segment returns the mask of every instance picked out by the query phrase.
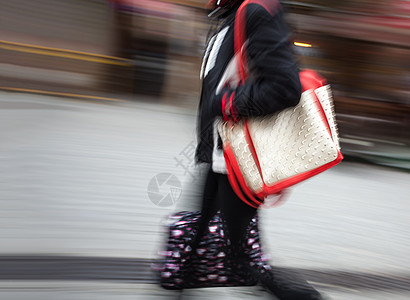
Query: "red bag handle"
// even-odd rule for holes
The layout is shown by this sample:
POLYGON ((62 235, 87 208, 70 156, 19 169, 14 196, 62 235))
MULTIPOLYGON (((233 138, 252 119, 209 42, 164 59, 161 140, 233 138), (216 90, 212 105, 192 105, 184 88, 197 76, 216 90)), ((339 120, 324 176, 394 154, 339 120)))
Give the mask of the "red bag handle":
MULTIPOLYGON (((235 17, 234 30, 234 45, 235 55, 239 55, 237 60, 239 73, 239 84, 244 84, 248 75, 245 68, 247 65, 247 59, 245 46, 246 36, 246 11, 245 9, 248 4, 255 3, 262 5, 265 9, 271 13, 279 7, 279 2, 274 2, 275 6, 271 8, 262 0, 245 0, 238 9, 235 17)), ((228 173, 228 177, 233 188, 238 197, 244 202, 253 207, 258 207, 262 204, 263 198, 261 201, 251 194, 249 199, 247 199, 240 189, 238 180, 233 167, 229 159, 225 156, 228 173)), ((284 202, 285 196, 284 192, 281 191, 277 193, 278 199, 264 207, 271 207, 279 205, 284 202)), ((232 109, 232 96, 231 94, 230 104, 232 109)), ((245 125, 247 129, 246 123, 245 125)))
POLYGON ((244 83, 248 75, 244 67, 247 66, 247 61, 246 50, 244 49, 246 40, 246 6, 253 3, 258 4, 264 7, 267 11, 273 15, 278 9, 280 5, 279 1, 263 0, 245 0, 238 9, 235 17, 234 30, 234 44, 235 54, 239 54, 238 64, 240 83, 244 83))

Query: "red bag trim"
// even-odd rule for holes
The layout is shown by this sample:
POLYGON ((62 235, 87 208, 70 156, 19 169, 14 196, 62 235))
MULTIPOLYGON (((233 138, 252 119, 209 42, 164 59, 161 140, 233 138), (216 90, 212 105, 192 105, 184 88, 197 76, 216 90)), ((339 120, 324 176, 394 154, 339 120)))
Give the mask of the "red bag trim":
MULTIPOLYGON (((227 167, 229 180, 231 183, 237 181, 248 198, 252 201, 257 205, 256 207, 260 206, 263 202, 260 200, 255 198, 254 193, 247 185, 245 180, 241 172, 238 164, 234 155, 232 148, 228 144, 224 144, 224 151, 223 151, 227 167)), ((239 195, 237 194, 244 202, 253 207, 256 206, 250 204, 243 196, 242 192, 239 192, 239 195)), ((238 187, 233 187, 236 194, 241 189, 238 187)))
POLYGON ((227 164, 227 173, 228 179, 230 183, 232 188, 235 193, 243 202, 252 207, 256 208, 260 207, 248 201, 247 200, 245 196, 244 196, 240 187, 237 181, 233 170, 230 164, 227 164))
POLYGON ((250 134, 248 124, 248 120, 245 120, 243 124, 245 138, 248 144, 249 148, 250 151, 256 165, 260 174, 263 184, 263 186, 265 186, 265 182, 263 178, 263 175, 260 164, 253 141, 250 134))
POLYGON ((229 100, 230 108, 230 112, 232 117, 234 121, 234 122, 238 122, 240 120, 237 117, 233 107, 233 101, 235 94, 235 90, 231 95, 229 100))
POLYGON ((343 156, 340 151, 336 159, 318 168, 299 174, 295 175, 284 180, 278 182, 271 186, 265 186, 262 192, 256 194, 257 198, 265 197, 269 195, 277 193, 282 190, 301 182, 322 172, 338 164, 343 160, 343 156))
POLYGON ((227 92, 225 92, 222 98, 222 111, 223 119, 226 121, 228 121, 228 118, 226 114, 226 102, 227 92))

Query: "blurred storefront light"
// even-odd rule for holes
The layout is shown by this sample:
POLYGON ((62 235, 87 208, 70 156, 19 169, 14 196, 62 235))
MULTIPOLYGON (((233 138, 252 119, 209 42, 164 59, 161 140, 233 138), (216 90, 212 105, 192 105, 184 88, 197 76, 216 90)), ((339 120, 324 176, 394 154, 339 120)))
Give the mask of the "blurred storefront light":
POLYGON ((308 48, 312 47, 312 45, 307 43, 299 42, 294 42, 295 47, 296 46, 308 48))

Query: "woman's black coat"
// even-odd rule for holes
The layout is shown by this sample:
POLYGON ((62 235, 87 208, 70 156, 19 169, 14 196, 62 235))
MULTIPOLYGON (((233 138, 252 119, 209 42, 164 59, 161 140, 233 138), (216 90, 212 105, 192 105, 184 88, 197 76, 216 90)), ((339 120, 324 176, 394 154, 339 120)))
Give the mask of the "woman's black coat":
POLYGON ((211 38, 206 51, 202 69, 203 76, 202 90, 198 114, 198 143, 196 151, 196 162, 212 163, 213 139, 213 124, 216 117, 222 117, 222 98, 224 93, 234 93, 233 104, 235 114, 242 117, 262 116, 272 114, 289 107, 295 106, 299 101, 301 93, 301 86, 298 73, 298 68, 290 48, 288 33, 281 8, 277 0, 258 0, 265 3, 262 5, 253 3, 246 6, 246 34, 248 41, 246 49, 250 71, 252 77, 246 80, 245 84, 238 86, 235 90, 225 87, 220 93, 216 94, 217 87, 226 67, 234 55, 234 21, 237 7, 229 12, 214 36, 218 38, 211 38), (263 7, 269 7, 270 12, 263 7))

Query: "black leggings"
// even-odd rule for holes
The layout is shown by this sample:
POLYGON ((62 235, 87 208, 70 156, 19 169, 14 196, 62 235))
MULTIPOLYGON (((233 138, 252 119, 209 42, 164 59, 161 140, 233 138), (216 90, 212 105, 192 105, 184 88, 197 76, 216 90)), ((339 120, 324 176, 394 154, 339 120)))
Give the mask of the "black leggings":
POLYGON ((214 173, 211 168, 208 172, 205 184, 202 201, 202 216, 198 226, 197 237, 193 244, 195 249, 198 244, 200 239, 205 232, 209 221, 215 214, 219 210, 220 210, 226 222, 228 233, 234 250, 239 249, 252 218, 255 216, 257 209, 250 206, 243 202, 235 193, 232 188, 226 175, 214 173))

